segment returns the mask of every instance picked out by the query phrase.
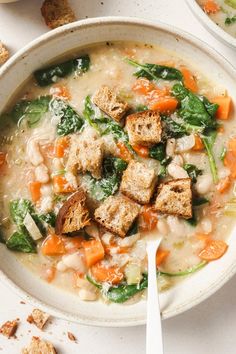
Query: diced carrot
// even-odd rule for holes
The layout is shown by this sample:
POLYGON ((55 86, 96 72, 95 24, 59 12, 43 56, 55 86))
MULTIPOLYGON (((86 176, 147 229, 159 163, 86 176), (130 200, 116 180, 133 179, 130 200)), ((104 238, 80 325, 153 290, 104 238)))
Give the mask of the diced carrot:
POLYGON ((55 157, 60 158, 64 157, 66 149, 69 147, 69 138, 68 136, 64 136, 56 139, 55 144, 55 157))
POLYGON ((148 147, 141 145, 139 145, 135 144, 137 145, 132 145, 133 150, 141 157, 145 158, 149 157, 149 151, 148 147))
POLYGON ((227 147, 228 147, 228 151, 232 152, 235 157, 236 157, 236 137, 231 138, 228 142, 227 147))
POLYGON ((157 87, 151 91, 147 94, 147 100, 151 105, 154 102, 158 101, 160 98, 161 97, 169 97, 170 95, 170 91, 168 87, 165 87, 161 88, 157 87))
POLYGON ((88 267, 90 267, 96 263, 104 258, 105 254, 105 252, 102 244, 100 240, 96 239, 92 239, 94 240, 85 241, 83 244, 85 255, 86 263, 88 267))
POLYGON ((53 143, 46 143, 48 144, 40 145, 40 150, 44 158, 53 159, 55 156, 55 147, 53 143))
POLYGON ((188 68, 184 67, 183 67, 180 69, 183 76, 184 84, 185 87, 191 91, 195 93, 199 92, 198 91, 198 87, 196 79, 192 73, 188 68))
POLYGON ((67 253, 73 253, 79 250, 82 251, 85 240, 84 237, 80 236, 74 236, 76 237, 67 238, 65 242, 65 246, 67 253))
POLYGON ((229 176, 225 176, 227 177, 220 179, 220 180, 217 185, 216 188, 217 189, 219 193, 223 194, 224 193, 230 188, 231 184, 231 180, 229 176))
POLYGON ((33 182, 29 182, 28 187, 29 185, 29 190, 31 194, 31 198, 33 202, 37 202, 41 197, 41 186, 42 184, 40 182, 36 181, 31 181, 33 182))
POLYGON ((58 97, 63 98, 69 100, 71 99, 71 95, 69 90, 67 86, 57 84, 52 87, 51 86, 50 93, 50 94, 54 96, 54 97, 58 97))
POLYGON ((112 284, 119 284, 123 279, 124 275, 120 267, 116 266, 109 267, 105 266, 100 262, 92 266, 91 271, 93 278, 98 282, 108 282, 112 284))
POLYGON ((43 241, 41 248, 41 251, 43 255, 48 256, 56 256, 65 254, 66 252, 64 240, 59 236, 54 234, 50 235, 43 241))
POLYGON ((220 120, 228 120, 230 116, 231 107, 232 105, 232 101, 231 97, 227 96, 218 96, 220 97, 216 97, 211 100, 214 103, 218 104, 219 106, 216 113, 216 118, 220 120))
POLYGON ((194 146, 192 148, 193 151, 200 151, 204 149, 204 145, 201 138, 198 134, 194 134, 195 142, 194 146))
POLYGON ((0 152, 0 169, 6 162, 6 153, 2 152, 0 152))
POLYGON ((159 97, 155 102, 153 99, 153 101, 149 103, 149 108, 152 110, 157 110, 162 113, 167 113, 175 111, 177 107, 178 103, 177 99, 173 97, 159 97))
POLYGON ((203 10, 208 14, 212 14, 216 13, 220 11, 220 6, 213 0, 206 0, 203 5, 203 10))
POLYGON ((76 190, 74 186, 70 185, 66 178, 64 176, 60 175, 57 175, 53 176, 53 189, 55 193, 71 193, 75 191, 76 190))
POLYGON ((223 256, 227 250, 228 246, 224 241, 220 240, 210 240, 206 242, 206 245, 204 249, 199 253, 199 257, 204 260, 209 261, 217 260, 223 256))
POLYGON ((48 266, 50 267, 45 267, 42 272, 42 278, 46 280, 46 281, 50 283, 51 282, 55 279, 56 273, 56 267, 54 266, 48 266))
POLYGON ((153 207, 149 206, 150 205, 145 205, 142 210, 140 214, 140 222, 139 227, 140 225, 141 230, 146 231, 150 231, 155 229, 157 225, 158 219, 157 213, 154 211, 153 207))
POLYGON ((132 87, 132 90, 136 93, 140 95, 146 95, 151 91, 155 89, 155 84, 154 86, 153 82, 152 82, 145 78, 141 78, 137 79, 132 87))
POLYGON ((209 240, 211 236, 211 234, 201 233, 197 233, 196 236, 196 238, 202 241, 209 241, 209 240))
POLYGON ((156 255, 156 263, 157 267, 161 265, 166 259, 169 256, 170 252, 171 251, 167 250, 158 249, 156 255))
POLYGON ((130 162, 132 158, 133 160, 133 156, 129 149, 127 148, 125 144, 120 141, 118 142, 117 143, 117 147, 119 151, 118 156, 119 157, 125 161, 128 162, 130 162))
POLYGON ((122 247, 116 244, 117 243, 111 243, 113 244, 105 245, 104 244, 104 249, 106 254, 110 255, 115 253, 118 254, 123 254, 128 253, 128 252, 130 248, 128 247, 122 247))
POLYGON ((236 178, 236 158, 235 154, 231 151, 227 151, 226 153, 223 161, 225 166, 228 168, 229 168, 230 172, 231 172, 231 176, 232 178, 236 178))

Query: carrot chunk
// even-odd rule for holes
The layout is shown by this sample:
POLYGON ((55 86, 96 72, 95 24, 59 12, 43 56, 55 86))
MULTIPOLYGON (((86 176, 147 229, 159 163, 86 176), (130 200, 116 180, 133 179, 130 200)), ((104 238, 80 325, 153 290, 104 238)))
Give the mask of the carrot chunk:
POLYGON ((141 145, 139 145, 135 144, 137 145, 132 145, 133 150, 141 157, 145 158, 149 157, 149 151, 148 147, 141 145))
POLYGON ((220 180, 217 185, 216 188, 217 189, 219 193, 223 194, 224 193, 230 188, 231 184, 231 180, 229 176, 226 177, 221 179, 220 180))
POLYGON ((102 244, 101 241, 96 239, 97 240, 93 240, 85 241, 83 244, 85 255, 86 263, 88 267, 90 267, 96 263, 104 258, 105 254, 105 252, 102 244))
POLYGON ((183 79, 185 87, 191 91, 195 93, 198 92, 198 87, 196 79, 192 73, 188 68, 184 67, 182 67, 181 70, 182 76, 183 74, 183 79))
POLYGON ((171 251, 158 249, 156 255, 156 263, 157 267, 161 265, 166 259, 169 256, 170 252, 171 251))
POLYGON ((145 206, 144 206, 140 214, 140 223, 139 225, 142 231, 150 231, 155 229, 157 225, 158 219, 157 213, 154 210, 151 206, 147 205, 145 206))
POLYGON ((232 138, 228 141, 228 148, 223 161, 225 166, 230 169, 232 178, 236 178, 236 137, 232 138))
POLYGON ((31 198, 33 202, 37 202, 41 197, 41 186, 42 184, 40 182, 36 181, 31 181, 33 182, 29 182, 28 187, 29 185, 29 190, 31 194, 31 198))
POLYGON ((140 95, 146 95, 155 88, 155 86, 152 82, 145 78, 140 78, 138 79, 137 79, 132 87, 132 90, 136 93, 140 95))
POLYGON ((3 166, 6 162, 6 153, 2 152, 0 152, 0 169, 2 165, 3 166))
POLYGON ((42 271, 42 278, 43 278, 49 283, 50 283, 55 279, 56 273, 56 267, 52 266, 48 266, 50 267, 45 267, 42 271))
POLYGON ((66 178, 63 176, 61 175, 57 175, 53 177, 53 188, 55 193, 71 193, 75 191, 76 190, 74 186, 70 185, 66 178))
POLYGON ((192 148, 193 151, 200 151, 204 149, 204 145, 201 138, 198 134, 194 134, 195 142, 194 146, 192 148))
POLYGON ((50 235, 49 235, 44 241, 41 247, 41 251, 43 255, 48 256, 55 256, 62 255, 66 253, 65 246, 63 239, 59 236, 54 234, 50 235))
POLYGON ((220 6, 213 0, 206 0, 203 6, 203 10, 208 14, 214 14, 220 11, 220 6))
POLYGON ((119 141, 118 143, 117 141, 117 147, 119 152, 118 153, 118 157, 119 157, 125 161, 128 162, 130 162, 132 158, 133 159, 132 153, 130 151, 125 145, 125 144, 119 141))
POLYGON ((156 101, 154 100, 149 103, 149 108, 152 110, 157 110, 162 113, 166 113, 175 111, 177 107, 178 103, 177 99, 176 99, 173 97, 159 97, 156 101))
POLYGON ((93 278, 98 282, 108 282, 112 284, 116 284, 120 283, 123 279, 124 275, 120 267, 116 266, 109 267, 102 265, 100 262, 92 266, 91 271, 93 278))
POLYGON ((214 103, 218 104, 219 106, 216 113, 216 118, 220 120, 228 120, 230 116, 232 101, 231 97, 227 96, 226 97, 222 96, 218 96, 220 97, 216 97, 211 100, 214 103))
POLYGON ((63 136, 65 137, 58 137, 60 138, 56 139, 55 146, 55 157, 60 158, 64 157, 66 149, 69 147, 69 140, 68 136, 63 136))
POLYGON ((205 247, 199 254, 199 257, 204 260, 208 261, 212 261, 216 260, 220 258, 224 255, 227 250, 228 246, 224 241, 220 240, 208 240, 205 247))
POLYGON ((59 97, 64 99, 69 100, 71 99, 71 95, 69 90, 67 86, 63 85, 60 85, 58 84, 50 88, 50 94, 54 96, 55 97, 59 97))

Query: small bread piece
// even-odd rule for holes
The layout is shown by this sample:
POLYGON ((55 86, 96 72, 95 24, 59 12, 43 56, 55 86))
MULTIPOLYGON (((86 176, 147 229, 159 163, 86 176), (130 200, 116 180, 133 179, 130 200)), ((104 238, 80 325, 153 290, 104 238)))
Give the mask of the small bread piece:
POLYGON ((45 0, 41 8, 41 12, 46 24, 49 28, 53 29, 58 27, 75 21, 76 19, 75 15, 72 10, 67 0, 45 0))
POLYGON ((54 347, 50 342, 42 340, 38 337, 32 337, 32 339, 30 345, 22 350, 22 354, 57 354, 57 353, 54 347))
POLYGON ((155 203, 154 208, 158 211, 167 214, 179 216, 187 219, 192 217, 192 201, 191 178, 183 178, 181 179, 177 179, 161 184, 158 189, 158 194, 155 203))
POLYGON ((12 321, 8 321, 1 326, 0 329, 0 334, 1 334, 9 338, 15 335, 16 332, 18 327, 18 320, 14 320, 12 321))
POLYGON ((162 129, 160 116, 158 111, 146 110, 147 111, 138 112, 127 116, 126 121, 126 127, 131 145, 134 145, 138 144, 142 145, 149 146, 153 144, 159 143, 161 140, 162 129))
POLYGON ((139 206, 134 202, 127 198, 123 196, 109 196, 95 211, 95 220, 101 225, 111 232, 120 236, 121 237, 125 237, 126 234, 134 221, 138 215, 139 211, 139 206))
POLYGON ((50 315, 38 309, 34 309, 30 315, 28 316, 27 320, 30 324, 31 323, 35 324, 38 328, 42 330, 44 327, 46 323, 50 317, 50 315))
POLYGON ((85 135, 75 135, 71 137, 71 147, 69 153, 69 157, 67 162, 66 169, 68 172, 72 172, 75 176, 79 172, 85 173, 90 172, 94 178, 98 179, 101 178, 102 168, 102 164, 104 152, 104 148, 103 141, 94 137, 89 137, 85 135))
POLYGON ((141 204, 148 204, 153 194, 157 179, 156 175, 154 170, 146 167, 146 165, 140 162, 136 162, 132 160, 123 174, 121 185, 120 189, 122 193, 126 195, 137 202, 141 204))
POLYGON ((86 205, 86 192, 81 188, 68 199, 66 201, 60 209, 56 219, 55 232, 58 235, 62 234, 71 233, 79 230, 90 224, 89 212, 86 205))
POLYGON ((116 93, 112 91, 109 87, 104 85, 97 91, 93 98, 93 103, 96 105, 109 116, 114 119, 114 120, 119 122, 123 117, 130 107, 129 107, 128 103, 126 103, 120 100, 116 94, 116 93))
POLYGON ((6 62, 9 57, 9 52, 8 50, 0 40, 0 65, 6 62))

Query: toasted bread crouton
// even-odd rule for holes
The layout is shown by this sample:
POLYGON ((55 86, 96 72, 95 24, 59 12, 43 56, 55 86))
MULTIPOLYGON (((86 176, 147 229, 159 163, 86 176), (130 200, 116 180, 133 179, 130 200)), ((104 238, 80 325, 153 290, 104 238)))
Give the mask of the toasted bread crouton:
POLYGON ((109 196, 95 211, 95 220, 101 225, 111 232, 120 236, 121 237, 125 237, 126 234, 134 221, 138 215, 139 211, 139 206, 134 202, 123 196, 109 196))
POLYGON ((104 85, 97 91, 93 98, 93 103, 99 107, 105 113, 116 121, 120 121, 128 110, 129 109, 129 105, 119 99, 115 92, 112 91, 109 87, 104 85))
POLYGON ((191 179, 189 178, 181 178, 183 179, 178 179, 167 182, 160 185, 158 189, 158 194, 155 203, 154 208, 158 211, 167 214, 179 216, 187 219, 192 217, 192 200, 191 179))
POLYGON ((160 116, 158 111, 147 110, 145 111, 139 112, 129 115, 126 119, 126 127, 131 145, 136 145, 136 144, 140 145, 149 146, 153 144, 159 143, 161 140, 162 129, 160 116))
POLYGON ((71 137, 71 147, 69 153, 69 157, 67 162, 66 169, 68 172, 72 172, 74 175, 78 172, 87 173, 85 172, 90 172, 94 178, 101 179, 102 167, 102 163, 104 151, 104 145, 102 140, 92 136, 88 137, 87 135, 76 135, 71 137))
POLYGON ((147 168, 145 164, 132 160, 129 164, 128 167, 123 174, 121 185, 120 189, 122 193, 126 195, 137 202, 141 204, 148 204, 153 194, 157 179, 155 173, 154 169, 147 168))
POLYGON ((1 326, 0 329, 0 334, 1 334, 9 338, 15 335, 16 331, 18 327, 18 320, 14 320, 12 321, 8 321, 1 326))
POLYGON ((49 28, 53 29, 58 27, 75 21, 76 19, 75 15, 69 5, 67 0, 45 0, 41 8, 41 12, 46 24, 49 28))
POLYGON ((0 40, 0 65, 6 62, 9 57, 9 53, 8 49, 4 46, 2 42, 0 40))
POLYGON ((30 323, 35 324, 38 328, 42 330, 46 324, 48 320, 51 317, 48 314, 38 309, 34 309, 30 315, 28 316, 27 321, 30 323))
POLYGON ((71 233, 79 230, 90 224, 89 212, 86 205, 86 195, 83 189, 81 187, 77 192, 72 195, 63 205, 59 211, 56 219, 55 232, 58 235, 62 234, 71 233))
POLYGON ((55 354, 57 353, 54 347, 50 342, 42 340, 38 337, 32 337, 32 339, 30 345, 22 350, 22 354, 55 354))

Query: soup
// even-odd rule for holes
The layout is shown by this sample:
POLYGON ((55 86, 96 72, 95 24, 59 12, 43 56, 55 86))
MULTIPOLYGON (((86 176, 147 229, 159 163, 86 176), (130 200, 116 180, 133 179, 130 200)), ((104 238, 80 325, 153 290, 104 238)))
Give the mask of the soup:
POLYGON ((213 21, 225 31, 229 34, 234 37, 236 37, 236 1, 234 0, 199 0, 197 1, 202 8, 213 21))
POLYGON ((227 250, 227 238, 233 226, 236 205, 233 196, 236 154, 235 126, 231 99, 224 90, 213 83, 188 62, 161 48, 139 43, 114 42, 96 45, 48 67, 39 69, 20 90, 1 116, 0 151, 1 239, 8 249, 15 253, 23 265, 31 269, 39 278, 78 294, 82 300, 96 300, 102 298, 108 301, 123 303, 147 288, 146 238, 163 236, 163 240, 156 256, 158 284, 161 292, 173 286, 177 280, 196 271, 223 256, 227 250))

